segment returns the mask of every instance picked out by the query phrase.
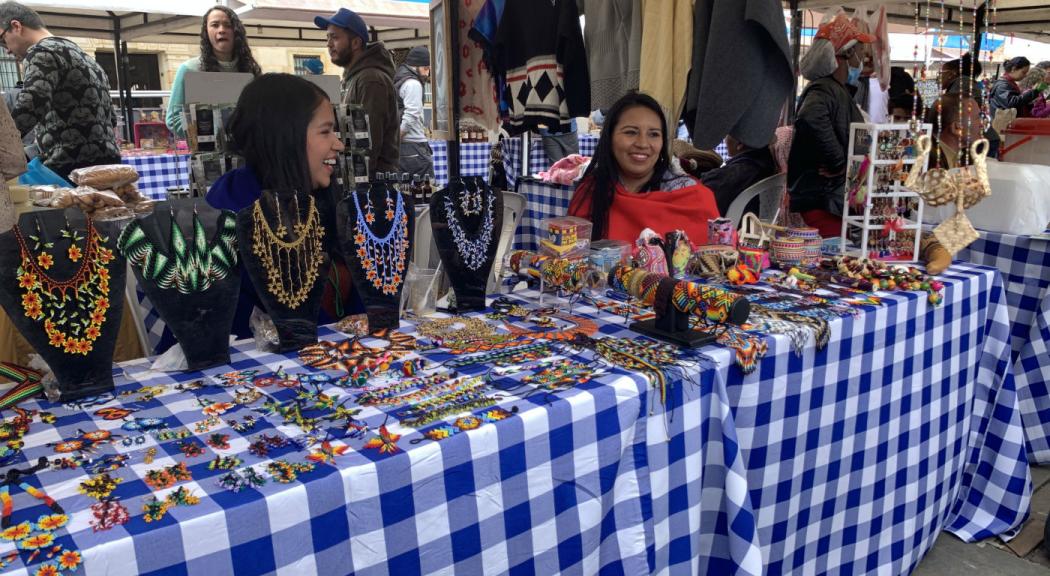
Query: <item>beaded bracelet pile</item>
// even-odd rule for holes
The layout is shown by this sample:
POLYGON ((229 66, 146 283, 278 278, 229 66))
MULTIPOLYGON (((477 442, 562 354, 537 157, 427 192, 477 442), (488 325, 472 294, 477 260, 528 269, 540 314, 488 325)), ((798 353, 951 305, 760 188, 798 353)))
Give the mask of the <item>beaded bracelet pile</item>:
POLYGON ((507 366, 530 361, 545 357, 555 353, 550 345, 545 343, 532 343, 512 348, 484 353, 475 356, 455 358, 444 363, 445 366, 456 368, 480 364, 492 364, 496 366, 507 366))
POLYGON ((547 391, 557 391, 564 390, 589 381, 596 376, 600 374, 591 367, 570 359, 563 358, 547 363, 537 371, 522 378, 522 382, 547 391))
MULTIPOLYGON (((420 432, 425 438, 435 441, 440 441, 451 437, 459 433, 475 429, 486 423, 494 423, 508 418, 518 411, 516 406, 510 411, 497 406, 484 410, 473 415, 457 418, 451 423, 444 423, 420 432)), ((412 440, 412 443, 418 443, 422 439, 412 440)))
POLYGON ((428 387, 447 382, 455 373, 444 372, 425 376, 405 379, 389 385, 372 389, 360 394, 355 400, 358 405, 365 406, 376 406, 385 405, 404 391, 418 387, 428 387))

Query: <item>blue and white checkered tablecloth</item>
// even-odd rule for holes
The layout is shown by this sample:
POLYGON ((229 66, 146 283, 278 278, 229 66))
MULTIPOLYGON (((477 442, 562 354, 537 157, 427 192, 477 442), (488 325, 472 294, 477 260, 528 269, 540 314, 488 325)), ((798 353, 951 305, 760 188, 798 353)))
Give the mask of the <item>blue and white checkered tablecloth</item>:
POLYGON ((523 195, 526 199, 526 210, 515 233, 514 248, 534 251, 538 251, 540 240, 546 237, 541 224, 547 219, 566 215, 575 187, 545 182, 531 177, 522 177, 517 180, 516 192, 523 195))
POLYGON ((126 156, 122 158, 122 162, 133 167, 138 171, 140 178, 137 184, 139 191, 146 197, 157 200, 166 200, 168 187, 189 187, 189 155, 161 154, 160 155, 138 156, 126 156))
MULTIPOLYGON (((522 140, 519 136, 504 140, 504 163, 507 174, 508 182, 511 188, 515 187, 517 179, 521 172, 522 140)), ((549 168, 552 164, 543 148, 541 139, 536 135, 530 139, 530 149, 528 169, 529 175, 534 175, 549 168)), ((578 137, 579 153, 583 156, 593 156, 598 143, 598 137, 588 134, 580 133, 578 137)))
POLYGON ((1003 275, 1011 325, 1011 346, 1022 418, 1025 428, 1030 459, 1041 464, 1050 464, 1050 236, 1019 236, 981 231, 979 239, 958 254, 956 259, 998 268, 1003 275))
MULTIPOLYGON (((667 568, 669 550, 684 568, 700 565, 700 543, 694 529, 699 523, 701 501, 713 506, 730 491, 721 488, 709 498, 694 465, 702 439, 711 447, 735 445, 721 439, 723 407, 711 406, 715 370, 702 370, 690 385, 673 384, 669 398, 670 417, 655 403, 646 377, 617 370, 558 395, 503 393, 500 407, 519 409, 514 416, 437 442, 424 439, 375 408, 366 408, 357 417, 373 429, 363 437, 334 441, 350 450, 286 485, 271 481, 260 488, 231 494, 216 484, 223 471, 208 469, 215 456, 235 456, 259 472, 276 458, 301 463, 309 451, 288 445, 262 457, 246 450, 262 433, 298 437, 297 427, 236 404, 205 432, 196 434, 204 454, 187 458, 177 443, 121 429, 122 419, 104 420, 103 409, 129 408, 135 418, 161 418, 169 428, 194 430, 205 418, 207 402, 231 402, 237 389, 210 387, 190 393, 174 387, 234 370, 304 372, 292 355, 264 354, 244 345, 234 348, 231 365, 196 373, 165 375, 150 372, 143 361, 117 366, 117 398, 86 407, 29 401, 24 407, 50 410, 57 418, 53 425, 35 423, 27 437, 23 459, 60 457, 47 444, 78 437, 81 433, 105 429, 124 436, 95 447, 98 455, 127 454, 130 466, 109 472, 121 480, 113 494, 132 514, 128 524, 96 533, 90 528, 92 500, 76 489, 88 477, 83 468, 45 471, 28 481, 56 499, 72 519, 58 538, 82 552, 87 573, 170 573, 237 574, 304 573, 410 574, 454 571, 465 573, 653 573, 667 568), (179 482, 200 498, 199 505, 173 507, 161 521, 144 522, 142 505, 154 492, 161 497, 177 487, 154 490, 143 481, 149 471, 185 462, 193 479, 179 482), (391 433, 404 435, 389 453, 365 446, 385 421, 391 433), (252 430, 237 433, 229 421, 243 421, 248 414, 260 419, 252 430), (204 444, 211 434, 227 434, 228 449, 204 444), (142 397, 141 386, 161 386, 156 398, 142 397), (148 449, 157 449, 153 461, 145 462, 148 449)), ((37 519, 46 509, 24 492, 14 490, 14 523, 37 519)), ((753 541, 733 541, 742 565, 755 565, 758 555, 753 541)), ((290 399, 293 390, 263 389, 277 399, 290 399)), ((624 335, 623 327, 602 323, 601 333, 624 335)), ((321 338, 340 339, 339 334, 323 328, 321 338)), ((341 398, 347 391, 333 387, 326 390, 341 398)), ((733 526, 748 534, 744 519, 733 526)), ((427 352, 437 362, 450 356, 427 352)), ((480 375, 487 366, 464 369, 480 375)), ((1 543, 0 556, 12 545, 1 543)))
POLYGON ((946 284, 943 304, 932 309, 921 292, 885 296, 885 306, 867 309, 861 316, 831 321, 831 341, 822 352, 808 346, 801 357, 795 357, 785 336, 775 336, 758 370, 746 377, 734 366, 728 350, 704 350, 717 361, 740 450, 746 476, 727 481, 733 491, 743 491, 753 511, 766 574, 862 573, 905 574, 912 570, 943 528, 969 542, 997 535, 1011 536, 1029 514, 1031 482, 1010 354, 1008 306, 1002 280, 995 269, 958 263, 942 276, 946 284))
MULTIPOLYGON (((480 176, 488 179, 491 145, 487 143, 460 143, 460 170, 461 176, 480 176)), ((430 142, 433 153, 433 158, 435 178, 435 182, 438 188, 442 188, 447 185, 449 176, 447 141, 431 141, 430 142)))

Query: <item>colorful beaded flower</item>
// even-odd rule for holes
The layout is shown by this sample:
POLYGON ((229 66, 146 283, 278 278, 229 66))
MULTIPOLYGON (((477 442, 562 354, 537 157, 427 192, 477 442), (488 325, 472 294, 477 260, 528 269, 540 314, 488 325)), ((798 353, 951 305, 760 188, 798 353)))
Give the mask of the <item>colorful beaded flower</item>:
MULTIPOLYGON (((93 343, 99 338, 110 307, 109 290, 110 271, 107 267, 114 259, 113 251, 103 245, 107 240, 97 233, 90 218, 88 218, 86 243, 78 270, 67 280, 56 280, 45 272, 53 265, 53 256, 44 252, 34 257, 19 227, 15 226, 13 230, 21 252, 21 264, 16 272, 19 286, 23 291, 21 302, 25 317, 35 321, 42 321, 51 346, 61 349, 66 354, 88 355, 93 349, 93 343)), ((37 237, 30 236, 37 244, 38 250, 41 245, 37 237)))

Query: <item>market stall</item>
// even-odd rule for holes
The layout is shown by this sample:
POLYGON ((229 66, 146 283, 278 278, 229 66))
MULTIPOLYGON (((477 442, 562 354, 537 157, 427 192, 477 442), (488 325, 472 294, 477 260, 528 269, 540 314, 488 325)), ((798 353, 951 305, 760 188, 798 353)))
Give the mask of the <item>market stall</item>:
MULTIPOLYGON (((651 377, 599 361, 591 352, 535 327, 540 309, 562 301, 530 291, 490 306, 524 315, 491 326, 539 335, 523 371, 502 371, 493 351, 458 355, 448 353, 463 321, 402 326, 401 333, 362 339, 355 355, 338 352, 351 335, 325 328, 318 335, 329 344, 281 354, 263 353, 249 343, 235 344, 229 363, 198 372, 159 374, 142 361, 121 365, 114 393, 62 404, 25 403, 26 445, 11 464, 20 469, 46 459, 33 488, 55 501, 50 506, 14 489, 12 524, 63 546, 56 558, 77 551, 85 565, 132 566, 139 572, 168 569, 211 570, 347 569, 364 574, 464 569, 478 572, 608 570, 647 574, 668 568, 702 573, 819 570, 909 571, 943 527, 968 540, 1010 531, 1025 517, 1029 487, 1021 426, 1008 359, 1006 307, 995 271, 962 265, 945 278, 944 303, 933 308, 922 294, 884 295, 881 305, 829 322, 829 343, 818 351, 811 341, 798 356, 785 336, 771 336, 755 371, 746 378, 726 347, 709 346, 696 353, 674 352, 683 364, 659 391, 651 377), (440 377, 454 369, 463 387, 488 374, 482 397, 492 400, 464 415, 414 424, 404 407, 429 396, 438 407, 440 377), (347 368, 356 356, 373 376, 358 384, 347 368), (385 350, 396 351, 388 373, 371 364, 385 350), (427 351, 422 343, 444 337, 443 347, 427 351), (55 515, 48 531, 40 518, 55 515), (425 370, 407 377, 407 365, 425 370)), ((558 314, 557 325, 602 336, 636 338, 615 312, 583 303, 558 314)), ((12 562, 39 562, 25 550, 12 562)))

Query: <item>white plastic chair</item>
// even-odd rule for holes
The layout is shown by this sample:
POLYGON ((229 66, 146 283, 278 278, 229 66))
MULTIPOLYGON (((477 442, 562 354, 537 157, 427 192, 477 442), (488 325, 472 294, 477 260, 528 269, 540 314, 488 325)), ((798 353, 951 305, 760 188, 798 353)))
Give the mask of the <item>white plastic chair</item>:
POLYGON ((143 351, 144 355, 148 357, 156 353, 153 346, 149 343, 146 330, 144 323, 145 316, 149 313, 149 309, 145 308, 139 300, 137 293, 137 279, 130 265, 128 263, 126 272, 125 289, 125 308, 128 313, 131 314, 139 342, 143 351))
POLYGON ((504 216, 495 259, 487 285, 486 292, 490 294, 497 291, 501 275, 504 258, 513 245, 516 232, 525 212, 527 205, 527 198, 523 195, 515 192, 503 191, 504 216))
POLYGON ((748 203, 755 197, 759 197, 760 210, 758 215, 762 221, 771 222, 776 218, 776 213, 784 193, 786 182, 786 173, 779 173, 761 180, 743 191, 734 199, 724 216, 733 222, 735 229, 739 227, 748 203))

